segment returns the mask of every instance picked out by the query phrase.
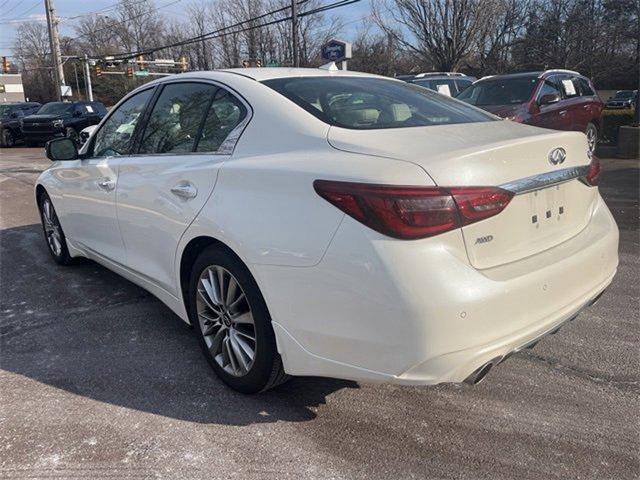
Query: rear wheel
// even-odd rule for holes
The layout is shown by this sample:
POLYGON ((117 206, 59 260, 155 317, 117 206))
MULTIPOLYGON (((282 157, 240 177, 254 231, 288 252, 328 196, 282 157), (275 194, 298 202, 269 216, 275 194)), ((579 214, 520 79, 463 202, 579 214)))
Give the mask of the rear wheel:
POLYGON ((593 123, 589 123, 585 131, 585 135, 587 136, 588 143, 588 147, 590 152, 594 152, 597 145, 598 137, 598 132, 597 128, 593 123))
POLYGON ((61 265, 70 265, 73 260, 70 255, 66 243, 66 239, 55 210, 50 198, 47 193, 42 193, 39 198, 39 207, 44 234, 50 254, 57 263, 61 265))
POLYGON ((190 319, 199 338, 205 356, 219 378, 230 387, 243 393, 255 393, 272 388, 288 379, 284 372, 281 360, 276 348, 275 338, 267 306, 255 281, 245 265, 226 249, 213 245, 201 253, 192 270, 189 294, 190 319))

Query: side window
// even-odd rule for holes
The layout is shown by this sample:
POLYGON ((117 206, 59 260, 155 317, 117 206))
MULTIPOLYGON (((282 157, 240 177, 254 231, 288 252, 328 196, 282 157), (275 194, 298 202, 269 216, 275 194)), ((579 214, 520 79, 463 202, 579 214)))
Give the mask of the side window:
POLYGON ((577 81, 580 87, 580 92, 581 96, 591 96, 595 95, 595 93, 591 87, 587 79, 583 78, 578 78, 577 81))
POLYGON ((555 77, 551 77, 544 80, 542 86, 541 86, 537 96, 537 100, 540 100, 544 96, 550 94, 555 94, 562 97, 562 93, 557 84, 555 77))
POLYGON ((457 88, 457 93, 460 93, 472 84, 472 82, 467 80, 456 80, 457 88))
POLYGON ((218 88, 213 85, 201 83, 177 83, 165 85, 147 121, 142 141, 140 145, 139 153, 178 153, 193 152, 198 134, 208 108, 218 88))
POLYGON ((96 157, 122 155, 129 152, 134 131, 137 122, 153 92, 153 88, 142 92, 132 97, 122 104, 118 108, 108 119, 95 135, 95 139, 93 147, 93 156, 96 157))
POLYGON ((208 112, 197 147, 197 152, 216 152, 232 130, 243 121, 247 114, 246 107, 234 96, 224 89, 220 88, 217 92, 208 112))
POLYGON ((561 86, 564 93, 565 98, 571 98, 579 96, 579 86, 576 78, 570 77, 563 77, 561 80, 561 86))

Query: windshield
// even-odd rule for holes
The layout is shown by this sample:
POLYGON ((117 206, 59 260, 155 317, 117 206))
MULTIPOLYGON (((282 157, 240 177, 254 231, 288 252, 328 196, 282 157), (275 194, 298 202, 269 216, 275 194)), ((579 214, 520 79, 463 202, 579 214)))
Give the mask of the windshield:
POLYGON ((625 99, 632 98, 633 96, 633 91, 620 91, 615 94, 615 98, 618 99, 625 99))
POLYGON ((38 110, 37 114, 48 114, 57 115, 69 112, 71 112, 73 108, 72 104, 60 102, 51 102, 53 103, 48 103, 43 106, 38 110))
POLYGON ((509 78, 481 81, 474 84, 462 91, 456 98, 465 102, 478 106, 500 105, 519 104, 527 102, 531 97, 538 80, 537 77, 525 77, 521 78, 509 78))
POLYGON ((322 77, 283 78, 269 80, 262 82, 326 123, 336 126, 354 129, 381 129, 493 121, 493 117, 483 112, 420 87, 399 81, 364 77, 322 77))

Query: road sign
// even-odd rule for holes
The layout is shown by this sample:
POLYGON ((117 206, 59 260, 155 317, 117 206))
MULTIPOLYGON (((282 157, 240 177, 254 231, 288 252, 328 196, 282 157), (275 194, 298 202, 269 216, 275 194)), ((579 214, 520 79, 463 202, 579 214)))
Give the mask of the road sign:
POLYGON ((62 85, 60 86, 61 92, 61 96, 64 97, 72 97, 72 90, 71 86, 66 85, 62 85))
POLYGON ((337 39, 332 39, 325 43, 322 47, 322 58, 323 58, 329 61, 338 62, 350 59, 352 56, 352 52, 351 43, 342 41, 337 39))
POLYGON ((144 77, 149 76, 149 71, 147 70, 138 70, 134 72, 134 75, 138 77, 144 77))

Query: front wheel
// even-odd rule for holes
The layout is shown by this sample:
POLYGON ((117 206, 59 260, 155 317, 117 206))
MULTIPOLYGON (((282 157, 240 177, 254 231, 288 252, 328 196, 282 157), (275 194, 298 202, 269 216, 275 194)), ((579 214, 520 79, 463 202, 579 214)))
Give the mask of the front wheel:
POLYGON ((75 128, 71 127, 67 127, 65 131, 65 136, 68 138, 72 139, 78 146, 79 142, 79 134, 75 128))
POLYGON ((4 129, 2 131, 1 138, 0 140, 1 144, 0 146, 9 148, 14 146, 15 144, 15 137, 12 131, 8 129, 4 129))
POLYGON ((598 138, 598 132, 597 128, 593 123, 589 123, 585 131, 585 135, 587 136, 589 152, 593 153, 596 149, 598 138))
POLYGON ((192 270, 189 293, 189 314, 206 358, 220 379, 230 387, 243 393, 255 393, 273 388, 287 379, 278 352, 267 306, 255 281, 245 265, 234 255, 222 247, 212 246, 202 252, 196 261, 192 270))
POLYGON ((66 243, 66 239, 55 210, 50 198, 47 193, 42 193, 39 198, 39 207, 44 234, 50 254, 56 262, 61 265, 70 265, 73 260, 69 253, 66 243))

